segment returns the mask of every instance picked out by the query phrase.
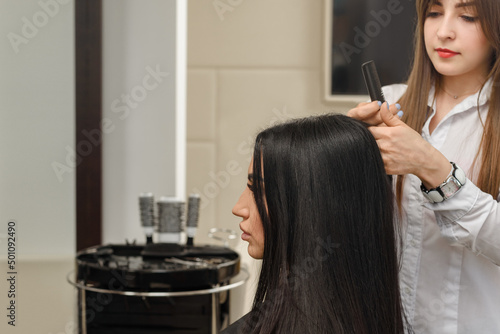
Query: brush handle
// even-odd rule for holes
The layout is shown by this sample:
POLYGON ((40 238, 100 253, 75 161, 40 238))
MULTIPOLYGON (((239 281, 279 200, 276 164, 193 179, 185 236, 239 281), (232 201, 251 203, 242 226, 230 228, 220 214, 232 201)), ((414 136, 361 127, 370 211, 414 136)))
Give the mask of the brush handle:
MULTIPOLYGON (((387 101, 383 93, 381 84, 375 64, 373 60, 370 61, 363 63, 361 67, 365 82, 367 88, 370 96, 371 101, 379 101, 383 103, 387 101)), ((392 184, 392 176, 388 174, 388 181, 392 184)))
POLYGON ((372 101, 378 101, 382 102, 382 103, 386 101, 383 93, 382 88, 375 64, 373 60, 363 63, 361 67, 365 82, 367 88, 372 101))

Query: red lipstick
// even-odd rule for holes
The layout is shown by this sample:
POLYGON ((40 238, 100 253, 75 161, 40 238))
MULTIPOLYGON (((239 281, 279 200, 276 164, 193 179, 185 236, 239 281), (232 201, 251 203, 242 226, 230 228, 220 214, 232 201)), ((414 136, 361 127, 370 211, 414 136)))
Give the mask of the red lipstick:
POLYGON ((435 49, 435 50, 441 58, 450 58, 459 54, 458 52, 455 52, 448 49, 439 48, 435 49))

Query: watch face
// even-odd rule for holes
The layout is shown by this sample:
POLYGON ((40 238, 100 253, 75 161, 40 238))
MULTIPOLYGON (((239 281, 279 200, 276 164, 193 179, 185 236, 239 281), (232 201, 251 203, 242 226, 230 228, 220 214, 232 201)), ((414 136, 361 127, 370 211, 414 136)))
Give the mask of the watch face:
POLYGON ((445 199, 449 198, 455 194, 461 187, 461 185, 459 181, 454 177, 450 177, 443 186, 440 187, 445 197, 445 199))
POLYGON ((426 190, 422 183, 421 188, 423 194, 430 202, 435 203, 439 203, 453 196, 465 183, 467 179, 465 174, 462 169, 457 166, 452 162, 453 168, 454 168, 453 173, 448 179, 439 186, 431 190, 426 190))

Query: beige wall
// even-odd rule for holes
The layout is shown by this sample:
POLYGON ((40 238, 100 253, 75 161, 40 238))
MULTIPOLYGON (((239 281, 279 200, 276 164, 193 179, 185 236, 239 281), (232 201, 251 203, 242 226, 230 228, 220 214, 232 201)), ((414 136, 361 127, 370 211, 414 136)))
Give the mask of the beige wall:
MULTIPOLYGON (((238 230, 239 219, 230 213, 246 183, 247 170, 254 137, 260 129, 280 120, 334 110, 341 112, 346 110, 345 105, 328 105, 323 102, 322 81, 323 0, 309 0, 190 0, 188 10, 188 61, 187 144, 187 192, 201 192, 204 205, 200 215, 200 233, 203 237, 211 227, 228 228, 238 230), (214 3, 223 3, 227 7, 215 9, 214 3)), ((244 243, 239 241, 232 244, 242 255, 244 264, 249 267, 252 277, 247 285, 233 294, 232 322, 250 309, 259 263, 248 257, 244 243)))
POLYGON ((75 326, 74 317, 76 304, 75 291, 66 281, 66 276, 74 267, 75 243, 75 165, 73 153, 68 153, 75 148, 74 136, 74 0, 45 1, 33 0, 0 0, 0 34, 2 38, 0 45, 1 58, 0 65, 0 151, 2 156, 0 166, 0 266, 1 270, 0 289, 0 333, 17 334, 35 333, 46 334, 68 333, 75 326), (15 241, 15 264, 7 262, 9 245, 12 249, 15 241), (16 221, 15 232, 8 230, 8 221, 16 221))

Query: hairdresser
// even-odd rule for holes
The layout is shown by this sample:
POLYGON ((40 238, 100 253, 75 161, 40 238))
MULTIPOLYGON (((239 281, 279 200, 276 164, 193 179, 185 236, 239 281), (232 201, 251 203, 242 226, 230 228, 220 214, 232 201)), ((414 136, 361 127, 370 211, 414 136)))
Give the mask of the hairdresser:
POLYGON ((414 63, 407 84, 384 87, 386 100, 396 104, 364 103, 349 111, 348 115, 371 124, 370 130, 376 139, 388 174, 395 175, 396 198, 404 231, 400 280, 402 296, 409 322, 417 333, 476 333, 481 334, 500 333, 500 214, 499 199, 500 177, 500 62, 500 0, 476 0, 472 2, 455 0, 417 0, 417 21, 414 63), (401 120, 397 115, 399 108, 404 110, 401 120))

